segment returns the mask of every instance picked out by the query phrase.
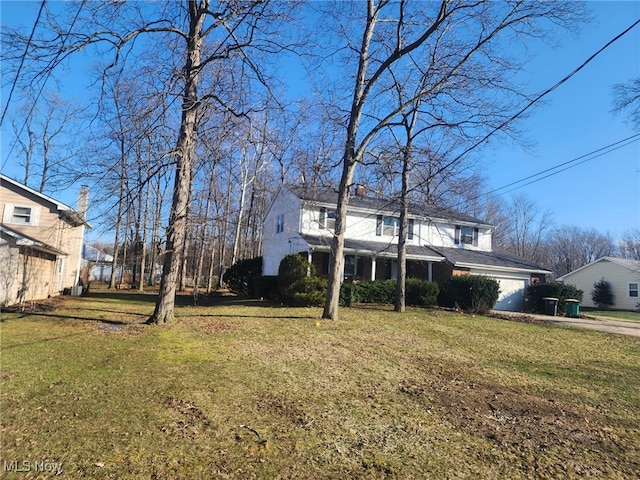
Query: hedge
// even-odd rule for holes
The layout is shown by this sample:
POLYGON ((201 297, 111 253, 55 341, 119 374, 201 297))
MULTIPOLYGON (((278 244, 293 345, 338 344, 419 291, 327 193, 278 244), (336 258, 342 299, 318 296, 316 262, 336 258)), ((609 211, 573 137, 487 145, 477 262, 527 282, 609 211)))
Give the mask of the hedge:
POLYGON ((565 299, 575 299, 582 302, 583 296, 583 291, 572 285, 567 285, 559 283, 546 283, 544 284, 535 284, 528 287, 526 293, 526 302, 528 305, 527 309, 532 312, 541 313, 545 313, 545 305, 544 298, 551 297, 559 299, 557 314, 561 316, 565 314, 565 299))
POLYGON ((479 275, 461 275, 451 277, 448 281, 441 286, 441 291, 437 302, 442 306, 453 308, 459 308, 465 312, 482 314, 487 312, 494 307, 498 300, 500 289, 498 280, 479 275))

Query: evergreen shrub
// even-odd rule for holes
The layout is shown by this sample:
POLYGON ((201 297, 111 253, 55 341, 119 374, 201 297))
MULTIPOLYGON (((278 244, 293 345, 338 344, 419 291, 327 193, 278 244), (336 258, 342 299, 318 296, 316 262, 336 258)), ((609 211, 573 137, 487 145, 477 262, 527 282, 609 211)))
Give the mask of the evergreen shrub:
POLYGON ((453 308, 460 308, 463 312, 478 314, 484 314, 493 308, 498 300, 500 289, 498 281, 484 276, 482 275, 464 275, 454 276, 441 286, 438 298, 438 303, 442 306, 453 308))
POLYGON ((255 279, 262 275, 262 256, 249 259, 244 259, 237 262, 228 269, 224 274, 223 281, 232 292, 242 295, 250 295, 254 296, 253 288, 255 279))
POLYGON ((599 281, 594 283, 593 289, 591 293, 593 302, 601 308, 607 308, 614 305, 614 295, 611 288, 611 284, 603 278, 599 281))
POLYGON ((284 257, 279 266, 279 270, 277 283, 280 300, 283 304, 291 306, 318 306, 323 304, 327 293, 327 280, 315 276, 315 267, 300 255, 292 254, 284 257))
POLYGON ((582 302, 583 296, 583 291, 572 285, 566 285, 561 283, 551 282, 552 283, 535 284, 528 287, 526 291, 526 297, 528 305, 528 310, 535 313, 545 313, 545 305, 544 298, 550 297, 559 299, 557 313, 560 317, 566 314, 566 299, 575 299, 582 302))

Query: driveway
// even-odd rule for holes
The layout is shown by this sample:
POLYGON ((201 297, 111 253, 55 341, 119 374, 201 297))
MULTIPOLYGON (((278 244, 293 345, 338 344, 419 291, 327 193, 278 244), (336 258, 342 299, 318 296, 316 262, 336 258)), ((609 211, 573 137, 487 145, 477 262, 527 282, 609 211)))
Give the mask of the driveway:
POLYGON ((578 328, 582 328, 617 334, 640 337, 640 322, 622 321, 604 317, 596 317, 590 316, 578 318, 574 318, 558 316, 551 316, 539 314, 533 314, 517 312, 499 311, 492 311, 492 316, 516 320, 541 322, 566 325, 578 328))

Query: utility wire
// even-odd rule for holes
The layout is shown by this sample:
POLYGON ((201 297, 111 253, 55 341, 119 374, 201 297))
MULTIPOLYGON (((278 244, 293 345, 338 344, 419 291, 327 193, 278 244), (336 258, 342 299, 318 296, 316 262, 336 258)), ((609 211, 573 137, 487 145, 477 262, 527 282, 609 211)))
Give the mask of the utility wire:
POLYGON ((508 193, 512 191, 550 177, 582 164, 635 142, 640 140, 640 133, 633 135, 570 160, 533 174, 490 191, 472 199, 475 200, 482 196, 490 196, 495 194, 501 190, 514 186, 515 187, 501 194, 508 193), (529 182, 522 185, 517 185, 528 180, 529 182), (544 177, 535 178, 547 173, 544 177))
POLYGON ((42 0, 39 10, 30 35, 26 45, 15 77, 13 81, 11 89, 4 109, 2 115, 0 119, 0 127, 3 122, 10 104, 12 96, 14 91, 28 52, 42 13, 46 2, 46 0, 42 0))
POLYGON ((580 65, 554 85, 545 90, 533 99, 524 107, 519 111, 499 125, 475 143, 466 149, 443 167, 442 170, 454 164, 464 156, 486 141, 496 133, 514 121, 541 99, 552 92, 571 78, 585 67, 601 53, 640 23, 640 19, 638 19, 626 29, 609 41, 602 47, 589 57, 580 65))

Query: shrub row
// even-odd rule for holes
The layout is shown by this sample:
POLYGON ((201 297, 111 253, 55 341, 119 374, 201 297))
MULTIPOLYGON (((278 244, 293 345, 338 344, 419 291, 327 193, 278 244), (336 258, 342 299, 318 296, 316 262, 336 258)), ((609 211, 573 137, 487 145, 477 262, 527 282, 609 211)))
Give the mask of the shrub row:
MULTIPOLYGON (((340 297, 341 305, 350 306, 356 303, 372 303, 391 304, 395 302, 396 280, 379 280, 377 281, 364 281, 349 283, 345 283, 341 286, 340 297)), ((424 280, 411 278, 406 280, 405 301, 407 305, 420 306, 429 306, 436 305, 439 291, 438 284, 424 280)))
MULTIPOLYGON (((315 276, 315 267, 300 255, 288 255, 281 262, 278 276, 261 276, 262 266, 262 257, 239 261, 225 273, 224 279, 230 289, 236 293, 254 297, 280 301, 284 304, 294 306, 320 306, 325 302, 327 290, 327 279, 315 276)), ((438 304, 442 306, 459 308, 465 312, 484 313, 495 306, 499 292, 498 281, 482 276, 463 275, 454 277, 440 287, 437 283, 419 279, 406 279, 405 301, 407 305, 418 306, 432 306, 438 304)), ((341 305, 350 306, 356 303, 370 303, 393 304, 395 300, 396 280, 383 280, 379 281, 364 281, 342 284, 340 292, 341 305)), ((558 296, 556 290, 544 292, 540 300, 540 307, 544 312, 544 304, 541 299, 547 296, 558 296)), ((570 295, 562 298, 581 298, 571 291, 570 295)))

